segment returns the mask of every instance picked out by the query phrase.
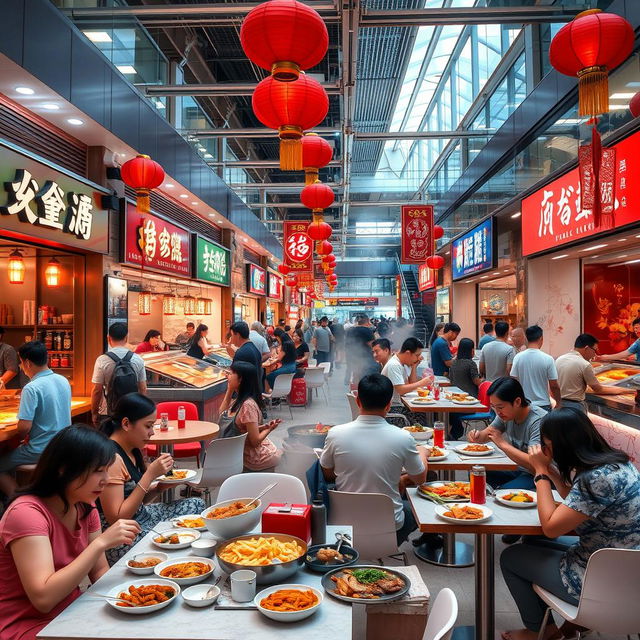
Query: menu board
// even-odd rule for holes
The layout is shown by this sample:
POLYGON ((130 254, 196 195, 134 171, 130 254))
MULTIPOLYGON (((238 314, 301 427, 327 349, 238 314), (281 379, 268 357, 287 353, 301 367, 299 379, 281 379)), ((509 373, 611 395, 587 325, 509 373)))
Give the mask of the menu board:
POLYGON ((266 295, 266 271, 263 269, 253 264, 247 264, 247 286, 248 292, 260 295, 266 295))

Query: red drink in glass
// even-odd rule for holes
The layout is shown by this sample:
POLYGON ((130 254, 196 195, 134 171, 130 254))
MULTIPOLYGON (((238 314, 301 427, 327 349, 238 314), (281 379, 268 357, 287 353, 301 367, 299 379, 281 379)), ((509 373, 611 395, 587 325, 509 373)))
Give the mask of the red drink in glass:
POLYGON ((440 422, 434 422, 433 444, 435 447, 444 448, 445 428, 444 423, 440 422))

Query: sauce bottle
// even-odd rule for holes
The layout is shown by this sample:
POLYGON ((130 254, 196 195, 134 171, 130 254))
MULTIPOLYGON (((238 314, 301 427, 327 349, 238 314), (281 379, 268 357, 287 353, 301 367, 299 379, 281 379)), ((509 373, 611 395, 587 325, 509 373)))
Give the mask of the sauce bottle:
POLYGON ((177 415, 178 425, 178 429, 184 429, 186 425, 186 414, 185 407, 181 405, 178 408, 177 415))
POLYGON ((470 502, 476 504, 485 504, 486 500, 486 471, 484 466, 480 465, 475 465, 471 467, 470 478, 470 502))
POLYGON ((326 541, 326 531, 327 521, 326 508, 323 500, 322 495, 319 491, 311 504, 311 542, 313 545, 320 544, 324 544, 326 541))

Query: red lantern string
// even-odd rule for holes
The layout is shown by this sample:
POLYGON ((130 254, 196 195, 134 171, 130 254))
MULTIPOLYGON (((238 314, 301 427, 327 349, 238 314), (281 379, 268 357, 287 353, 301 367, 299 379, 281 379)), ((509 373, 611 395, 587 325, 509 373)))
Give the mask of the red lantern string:
POLYGON ((305 174, 305 184, 309 185, 315 183, 319 177, 319 169, 326 166, 331 160, 333 156, 333 149, 327 141, 316 134, 311 132, 306 134, 302 139, 303 167, 305 174))

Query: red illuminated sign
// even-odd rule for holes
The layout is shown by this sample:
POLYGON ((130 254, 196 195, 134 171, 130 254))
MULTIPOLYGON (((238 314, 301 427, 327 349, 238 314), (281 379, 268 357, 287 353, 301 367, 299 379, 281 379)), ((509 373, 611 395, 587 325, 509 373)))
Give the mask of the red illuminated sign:
POLYGON ((401 262, 405 264, 419 264, 425 262, 428 257, 433 254, 434 249, 433 226, 433 206, 429 205, 417 207, 413 205, 402 206, 401 253, 401 262))
POLYGON ((595 227, 592 210, 584 208, 581 196, 580 173, 578 168, 568 172, 522 201, 522 233, 523 255, 530 255, 590 237, 605 231, 638 222, 640 202, 640 183, 632 178, 640 172, 640 134, 635 134, 613 146, 611 150, 603 149, 603 164, 600 177, 601 204, 604 224, 595 227))
POLYGON ((418 268, 418 291, 424 291, 433 288, 435 288, 436 284, 435 277, 436 279, 436 272, 425 265, 427 264, 421 264, 418 268))
POLYGON ((247 284, 248 292, 259 295, 266 295, 266 271, 260 267, 253 264, 247 264, 247 284))
POLYGON ((268 272, 268 297, 274 300, 281 301, 283 300, 284 282, 281 276, 271 272, 268 272))
POLYGON ((307 235, 308 222, 304 222, 284 221, 284 264, 288 266, 293 272, 308 271, 312 271, 313 267, 313 240, 307 235))

